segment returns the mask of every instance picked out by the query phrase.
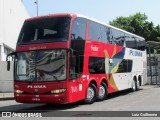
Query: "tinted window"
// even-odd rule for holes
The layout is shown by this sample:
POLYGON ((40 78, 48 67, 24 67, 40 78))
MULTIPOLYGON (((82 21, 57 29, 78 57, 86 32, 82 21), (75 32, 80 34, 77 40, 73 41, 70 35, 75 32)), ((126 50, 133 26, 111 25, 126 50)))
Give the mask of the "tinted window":
POLYGON ((94 22, 91 21, 89 27, 89 39, 92 40, 103 42, 108 43, 109 39, 110 41, 110 35, 109 37, 110 33, 110 29, 107 27, 101 24, 94 22))
POLYGON ((137 44, 138 50, 145 50, 146 49, 145 44, 145 40, 137 38, 137 44))
POLYGON ((107 39, 109 43, 112 43, 112 37, 111 32, 111 28, 108 27, 107 32, 107 39))
POLYGON ((70 18, 68 17, 56 17, 54 18, 44 18, 30 21, 26 21, 23 26, 18 40, 18 44, 23 44, 40 43, 46 42, 63 41, 68 40, 70 25, 70 18))
POLYGON ((133 61, 131 60, 127 60, 127 63, 128 67, 127 71, 130 72, 132 71, 133 61))
POLYGON ((76 18, 74 21, 72 27, 73 25, 72 29, 72 33, 71 38, 73 40, 85 40, 86 26, 86 20, 81 18, 76 18))
POLYGON ((132 60, 122 60, 122 61, 119 65, 117 72, 117 73, 130 72, 131 72, 132 68, 132 60))
POLYGON ((98 23, 92 22, 90 22, 89 29, 89 39, 92 40, 100 41, 101 37, 101 27, 98 23))
POLYGON ((76 55, 74 55, 70 57, 70 79, 72 80, 77 78, 80 77, 83 71, 83 64, 84 56, 76 55), (75 65, 74 66, 72 59, 73 61, 73 57, 75 59, 74 63, 75 61, 75 65))
POLYGON ((126 47, 130 48, 137 49, 136 37, 135 39, 135 37, 128 34, 125 34, 125 39, 126 47))
POLYGON ((102 25, 101 28, 101 32, 102 38, 101 36, 101 41, 104 42, 108 43, 109 41, 108 37, 108 33, 110 33, 110 29, 107 27, 102 25))
POLYGON ((124 33, 115 29, 112 29, 112 38, 116 45, 123 46, 124 44, 124 33))
POLYGON ((80 77, 83 71, 84 57, 84 51, 85 43, 86 23, 86 19, 80 18, 76 18, 73 22, 72 28, 71 39, 71 45, 70 47, 73 51, 71 55, 72 55, 70 59, 71 64, 70 69, 70 79, 72 80, 77 78, 80 77), (76 65, 73 65, 72 63, 72 59, 75 58, 76 65))
POLYGON ((94 57, 90 57, 89 60, 89 70, 90 74, 105 74, 105 58, 94 57))

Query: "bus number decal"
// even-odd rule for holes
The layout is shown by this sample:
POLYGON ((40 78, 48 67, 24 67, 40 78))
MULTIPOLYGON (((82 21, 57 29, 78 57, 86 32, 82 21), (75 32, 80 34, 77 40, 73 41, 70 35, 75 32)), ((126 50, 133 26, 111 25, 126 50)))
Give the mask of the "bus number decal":
POLYGON ((82 84, 77 85, 79 86, 71 86, 71 92, 74 93, 79 92, 77 91, 82 91, 82 84))
POLYGON ((76 86, 72 87, 74 86, 71 87, 71 92, 74 93, 78 92, 78 87, 76 86))

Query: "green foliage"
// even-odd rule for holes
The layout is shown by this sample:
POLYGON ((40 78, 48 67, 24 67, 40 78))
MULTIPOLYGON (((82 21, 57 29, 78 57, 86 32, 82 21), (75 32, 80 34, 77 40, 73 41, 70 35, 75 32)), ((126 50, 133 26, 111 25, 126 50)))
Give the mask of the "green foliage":
POLYGON ((147 42, 148 41, 155 41, 160 42, 160 27, 159 25, 155 27, 153 23, 154 22, 149 22, 147 21, 148 17, 145 14, 137 13, 134 15, 132 15, 128 17, 118 17, 114 20, 112 22, 111 20, 109 24, 113 26, 117 27, 132 33, 140 36, 145 38, 147 42))

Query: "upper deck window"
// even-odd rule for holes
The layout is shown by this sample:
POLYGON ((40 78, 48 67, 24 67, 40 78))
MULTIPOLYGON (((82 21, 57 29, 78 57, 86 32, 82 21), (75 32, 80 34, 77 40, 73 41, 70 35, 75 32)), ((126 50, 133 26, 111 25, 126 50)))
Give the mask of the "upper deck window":
POLYGON ((92 40, 101 42, 108 43, 110 39, 110 28, 98 23, 94 22, 91 21, 89 25, 89 39, 92 40))
POLYGON ((20 36, 19 34, 18 44, 31 44, 38 43, 51 42, 64 41, 68 40, 69 36, 70 23, 71 19, 70 17, 55 17, 51 18, 45 18, 33 20, 27 21, 24 24, 21 31, 20 36))
POLYGON ((86 19, 80 18, 76 18, 73 22, 72 29, 71 40, 85 40, 86 30, 86 19))

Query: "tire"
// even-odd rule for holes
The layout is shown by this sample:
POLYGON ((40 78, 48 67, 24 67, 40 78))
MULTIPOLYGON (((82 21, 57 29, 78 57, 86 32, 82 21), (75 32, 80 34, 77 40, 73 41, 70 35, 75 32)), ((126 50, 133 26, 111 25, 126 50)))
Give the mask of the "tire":
POLYGON ((97 98, 97 89, 95 85, 94 84, 90 84, 87 90, 87 98, 83 101, 87 104, 91 104, 95 102, 97 98))
POLYGON ((140 88, 140 84, 139 80, 137 80, 136 85, 136 90, 137 92, 140 88))
POLYGON ((132 92, 136 91, 137 89, 137 84, 136 80, 133 80, 132 83, 132 92))
POLYGON ((100 90, 97 98, 99 100, 97 101, 102 101, 106 99, 108 95, 108 89, 106 83, 102 82, 100 86, 100 90))

